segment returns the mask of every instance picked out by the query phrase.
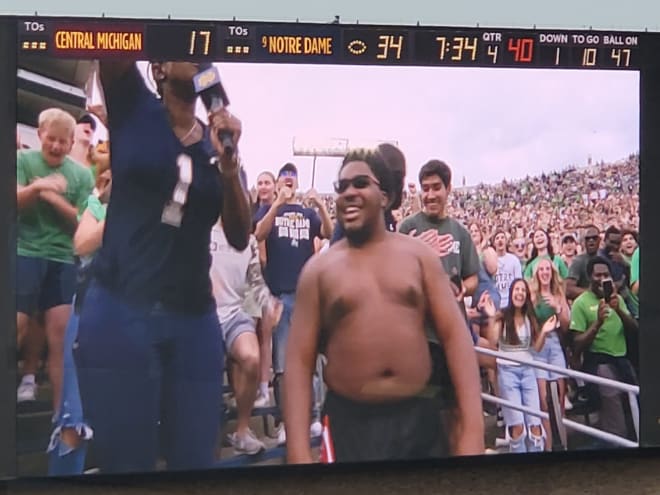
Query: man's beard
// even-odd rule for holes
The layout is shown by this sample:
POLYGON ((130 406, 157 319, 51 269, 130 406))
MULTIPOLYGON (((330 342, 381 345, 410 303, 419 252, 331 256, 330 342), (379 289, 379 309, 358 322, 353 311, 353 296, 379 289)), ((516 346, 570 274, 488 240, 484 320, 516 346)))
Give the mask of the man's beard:
POLYGON ((367 242, 370 236, 370 231, 364 227, 356 230, 345 230, 345 235, 350 244, 358 246, 362 245, 367 242))

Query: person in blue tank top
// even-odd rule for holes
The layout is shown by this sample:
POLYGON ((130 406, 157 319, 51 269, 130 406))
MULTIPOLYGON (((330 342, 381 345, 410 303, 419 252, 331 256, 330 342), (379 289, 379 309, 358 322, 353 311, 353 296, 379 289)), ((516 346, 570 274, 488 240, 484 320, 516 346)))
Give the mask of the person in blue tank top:
POLYGON ((237 153, 226 153, 217 135, 222 130, 230 132, 236 150, 241 131, 240 121, 225 109, 210 113, 208 127, 195 116, 197 97, 192 83, 199 65, 186 62, 152 62, 150 68, 159 96, 150 91, 136 64, 129 61, 100 61, 101 78, 107 110, 113 190, 108 207, 102 247, 93 261, 93 276, 80 317, 76 356, 83 407, 95 435, 94 448, 101 473, 153 471, 159 458, 165 459, 168 469, 198 469, 212 467, 220 423, 224 348, 209 276, 211 260, 209 250, 211 230, 222 213, 224 231, 229 244, 239 251, 247 247, 250 228, 250 212, 247 196, 240 179, 237 153))

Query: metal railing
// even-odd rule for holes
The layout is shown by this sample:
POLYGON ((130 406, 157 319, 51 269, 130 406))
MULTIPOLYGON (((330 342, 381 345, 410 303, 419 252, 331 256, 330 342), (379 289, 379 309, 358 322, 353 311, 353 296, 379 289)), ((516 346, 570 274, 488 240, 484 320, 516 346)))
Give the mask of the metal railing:
MULTIPOLYGON (((482 398, 487 401, 524 412, 541 418, 550 420, 560 432, 565 427, 575 430, 622 447, 639 447, 639 407, 637 398, 640 390, 638 386, 625 383, 570 369, 563 368, 537 361, 508 355, 508 353, 476 346, 475 350, 481 354, 506 360, 553 372, 564 376, 582 380, 582 381, 616 389, 627 394, 637 442, 579 423, 563 417, 559 418, 559 415, 529 408, 494 396, 490 394, 482 393, 482 398)), ((558 399, 556 394, 552 394, 555 410, 561 410, 556 402, 558 399)))

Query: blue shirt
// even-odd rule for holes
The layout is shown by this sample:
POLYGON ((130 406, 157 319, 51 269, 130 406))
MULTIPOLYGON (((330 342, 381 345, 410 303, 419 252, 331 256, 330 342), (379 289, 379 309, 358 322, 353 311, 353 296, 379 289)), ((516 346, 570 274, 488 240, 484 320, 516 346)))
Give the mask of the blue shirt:
POLYGON ((615 282, 619 282, 625 278, 627 286, 630 282, 630 269, 629 265, 618 262, 613 260, 611 256, 606 249, 601 249, 598 253, 599 256, 605 258, 610 264, 611 274, 612 278, 615 282))
MULTIPOLYGON (((272 293, 276 295, 295 292, 299 276, 305 263, 314 255, 314 239, 321 236, 321 219, 315 210, 296 204, 288 204, 279 207, 270 233, 266 240, 267 262, 265 272, 265 278, 272 293)), ((260 221, 266 214, 271 207, 266 205, 258 210, 255 218, 256 222, 260 221)))
POLYGON ((111 199, 108 206, 103 245, 94 262, 94 271, 98 282, 131 304, 150 306, 160 303, 165 309, 185 313, 200 313, 215 309, 209 273, 211 261, 209 249, 211 228, 217 221, 221 211, 223 197, 221 175, 216 165, 211 164, 211 157, 216 154, 208 137, 208 128, 200 142, 184 147, 173 131, 164 105, 147 87, 138 69, 134 66, 106 92, 111 149, 113 181, 111 199), (180 225, 166 221, 165 208, 175 197, 181 208, 180 225), (188 183, 187 194, 180 191, 188 183), (175 186, 179 191, 175 196, 175 186))

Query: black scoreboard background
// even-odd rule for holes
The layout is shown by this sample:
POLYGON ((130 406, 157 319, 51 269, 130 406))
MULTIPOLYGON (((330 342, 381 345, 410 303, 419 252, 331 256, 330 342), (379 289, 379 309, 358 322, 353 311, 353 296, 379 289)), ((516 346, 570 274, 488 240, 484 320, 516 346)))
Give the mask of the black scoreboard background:
MULTIPOLYGON (((651 288, 660 277, 660 257, 650 255, 660 243, 660 231, 653 221, 660 208, 660 197, 657 193, 660 175, 660 33, 593 30, 516 29, 288 23, 268 23, 229 21, 214 22, 94 18, 0 17, 0 54, 4 67, 0 74, 0 128, 6 131, 0 134, 0 315, 3 330, 0 334, 0 479, 16 477, 16 438, 15 434, 16 360, 14 291, 15 223, 16 214, 15 183, 15 146, 13 129, 16 124, 16 80, 17 58, 31 55, 77 59, 120 57, 138 60, 175 60, 240 62, 365 65, 456 66, 467 67, 635 70, 640 72, 640 236, 642 289, 640 295, 642 333, 640 351, 641 450, 625 449, 608 453, 619 458, 657 451, 660 444, 660 361, 657 357, 660 346, 660 307, 651 288)), ((540 463, 579 457, 580 461, 609 454, 602 452, 545 454, 540 463)), ((452 461, 472 464, 506 462, 507 456, 483 456, 479 458, 452 461)))
POLYGON ((637 69, 640 65, 641 33, 598 31, 522 30, 470 28, 445 28, 323 24, 230 22, 190 22, 176 21, 142 22, 119 20, 70 20, 35 18, 18 21, 19 49, 21 53, 45 52, 52 57, 78 58, 118 56, 152 60, 161 58, 194 60, 303 63, 465 66, 560 68, 637 69))

